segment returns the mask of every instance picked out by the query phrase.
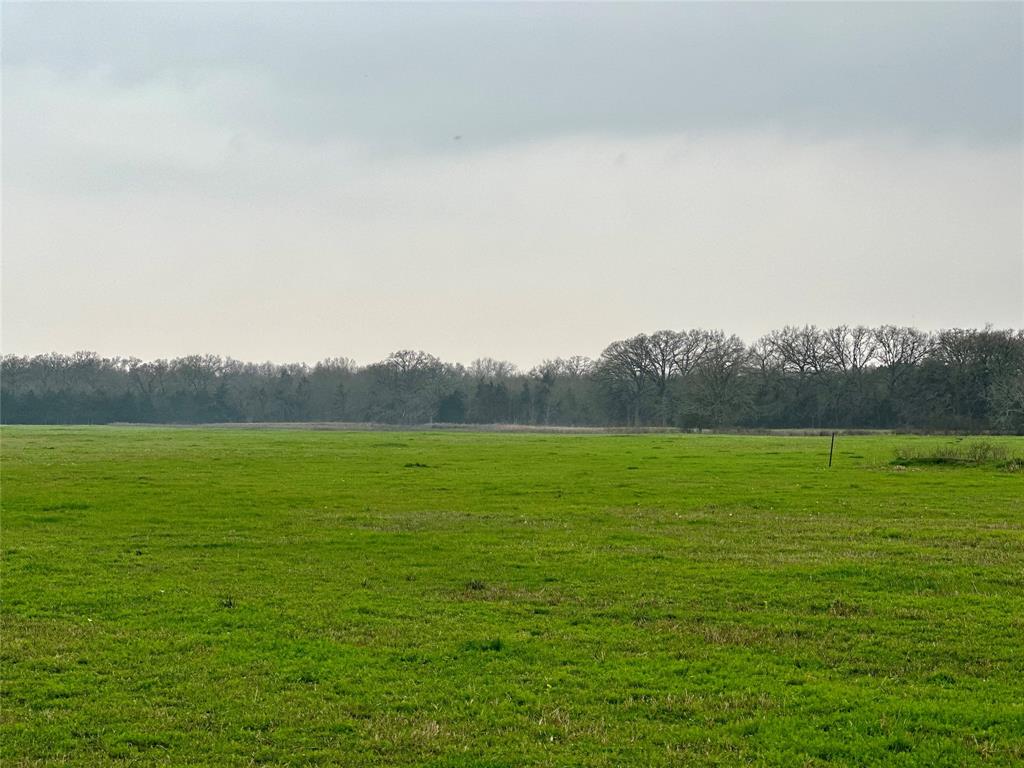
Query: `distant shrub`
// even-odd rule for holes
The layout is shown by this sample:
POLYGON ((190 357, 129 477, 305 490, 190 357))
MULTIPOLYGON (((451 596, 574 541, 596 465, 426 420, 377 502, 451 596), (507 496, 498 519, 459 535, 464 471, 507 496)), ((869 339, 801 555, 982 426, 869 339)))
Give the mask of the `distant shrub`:
POLYGON ((971 466, 994 465, 1009 471, 1019 471, 1024 459, 1011 456, 1007 446, 987 440, 968 441, 924 448, 901 447, 896 449, 892 464, 905 467, 915 465, 948 465, 971 466))

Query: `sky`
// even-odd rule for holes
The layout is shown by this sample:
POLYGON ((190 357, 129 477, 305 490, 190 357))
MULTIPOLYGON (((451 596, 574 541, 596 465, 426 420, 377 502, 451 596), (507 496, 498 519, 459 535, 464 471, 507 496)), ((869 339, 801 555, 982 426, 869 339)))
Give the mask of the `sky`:
POLYGON ((528 367, 546 357, 598 354, 612 340, 661 329, 720 328, 750 340, 784 324, 909 324, 928 329, 962 326, 1024 327, 1024 3, 678 3, 674 4, 4 3, 2 9, 2 348, 14 354, 85 350, 150 359, 202 352, 289 363, 343 355, 368 364, 399 348, 423 349, 455 363, 490 355, 528 367))

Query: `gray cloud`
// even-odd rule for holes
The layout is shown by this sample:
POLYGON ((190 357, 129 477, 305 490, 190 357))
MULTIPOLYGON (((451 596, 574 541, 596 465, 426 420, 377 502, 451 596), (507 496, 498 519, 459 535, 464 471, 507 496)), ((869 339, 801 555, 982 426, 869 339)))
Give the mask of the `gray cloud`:
POLYGON ((660 327, 720 326, 752 338, 782 323, 892 322, 934 326, 1024 323, 1024 174, 1021 137, 1021 6, 1017 4, 568 5, 88 4, 4 5, 3 338, 5 352, 93 349, 105 354, 172 355, 208 350, 253 359, 313 359, 342 353, 368 362, 400 347, 419 346, 458 361, 496 354, 528 366, 544 356, 597 352, 610 339, 660 327))
POLYGON ((5 199, 4 338, 20 350, 98 348, 100 352, 173 355, 203 350, 259 359, 314 359, 340 353, 368 362, 401 347, 418 346, 460 361, 494 353, 528 365, 547 355, 599 352, 605 341, 643 329, 722 326, 751 338, 783 323, 896 322, 932 327, 1024 322, 1022 295, 1021 163, 1018 150, 912 146, 842 141, 799 143, 769 134, 743 133, 701 138, 613 139, 572 138, 452 157, 428 155, 353 166, 312 146, 271 154, 260 162, 258 177, 289 179, 288 194, 214 197, 185 188, 111 199, 53 190, 5 199), (320 174, 303 172, 319 163, 320 174))
POLYGON ((771 127, 813 136, 874 132, 953 137, 970 142, 1017 142, 1021 136, 1022 60, 1022 6, 1016 3, 556 4, 115 4, 7 4, 4 28, 5 66, 51 69, 71 78, 99 72, 124 88, 168 80, 188 90, 219 76, 234 76, 249 84, 221 94, 204 108, 220 123, 282 139, 315 142, 343 138, 395 150, 449 150, 454 134, 477 146, 595 132, 628 136, 683 131, 771 127))

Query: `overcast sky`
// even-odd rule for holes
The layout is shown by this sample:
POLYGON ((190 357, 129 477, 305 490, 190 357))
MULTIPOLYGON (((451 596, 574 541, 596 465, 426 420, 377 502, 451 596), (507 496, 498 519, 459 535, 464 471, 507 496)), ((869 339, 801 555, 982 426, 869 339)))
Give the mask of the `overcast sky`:
POLYGON ((985 325, 1024 327, 1023 4, 998 4, 341 4, 3 4, 3 352, 18 354, 85 349, 147 358, 211 352, 252 360, 307 361, 344 354, 366 364, 400 348, 421 348, 455 362, 490 354, 527 366, 554 355, 599 354, 607 341, 661 328, 718 327, 750 339, 782 324, 895 323, 931 328, 985 325))

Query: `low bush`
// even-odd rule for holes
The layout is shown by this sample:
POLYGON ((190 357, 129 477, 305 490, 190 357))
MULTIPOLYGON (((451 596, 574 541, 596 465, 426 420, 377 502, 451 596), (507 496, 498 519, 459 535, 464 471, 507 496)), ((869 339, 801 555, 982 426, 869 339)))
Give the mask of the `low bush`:
POLYGON ((1024 459, 1011 456, 1007 446, 987 440, 978 440, 969 442, 957 442, 939 446, 930 446, 923 448, 900 447, 896 449, 892 464, 904 466, 921 465, 953 465, 970 466, 993 465, 1012 471, 1019 471, 1024 459))

